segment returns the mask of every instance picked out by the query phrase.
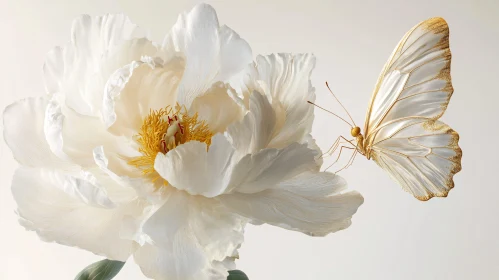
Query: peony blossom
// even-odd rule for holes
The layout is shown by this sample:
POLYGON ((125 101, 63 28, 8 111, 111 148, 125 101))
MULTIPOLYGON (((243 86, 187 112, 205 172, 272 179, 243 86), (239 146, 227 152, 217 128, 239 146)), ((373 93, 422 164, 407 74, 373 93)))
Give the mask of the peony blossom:
POLYGON ((249 44, 227 26, 219 26, 215 11, 209 5, 201 4, 180 16, 162 44, 152 43, 139 28, 123 15, 81 16, 73 22, 70 43, 49 52, 44 68, 46 95, 22 100, 7 107, 4 113, 4 138, 21 167, 14 174, 12 189, 21 223, 26 229, 35 231, 43 240, 81 248, 113 260, 127 261, 131 255, 146 276, 153 279, 184 280, 225 279, 238 255, 237 250, 243 241, 243 230, 247 223, 265 223, 316 236, 322 236, 348 227, 363 198, 357 191, 346 192, 346 181, 331 173, 321 172, 320 150, 310 134, 315 109, 305 102, 316 98, 309 78, 315 63, 314 56, 285 54, 258 56, 254 62, 249 44))

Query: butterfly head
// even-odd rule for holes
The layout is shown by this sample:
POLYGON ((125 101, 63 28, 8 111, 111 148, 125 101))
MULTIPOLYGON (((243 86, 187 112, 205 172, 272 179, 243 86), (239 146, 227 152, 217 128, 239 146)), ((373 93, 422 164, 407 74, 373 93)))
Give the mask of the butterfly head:
POLYGON ((358 126, 354 127, 351 130, 351 135, 354 137, 356 137, 360 135, 361 134, 361 130, 360 127, 356 127, 358 126))

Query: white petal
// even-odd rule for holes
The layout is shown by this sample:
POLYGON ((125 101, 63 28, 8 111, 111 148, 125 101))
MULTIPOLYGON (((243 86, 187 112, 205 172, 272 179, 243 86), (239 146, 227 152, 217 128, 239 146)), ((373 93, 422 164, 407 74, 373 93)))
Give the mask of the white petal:
POLYGON ((240 153, 245 154, 254 153, 258 152, 262 149, 266 148, 272 139, 276 122, 276 116, 274 111, 266 96, 264 96, 257 92, 254 92, 250 98, 249 112, 246 114, 241 122, 235 123, 228 127, 227 133, 232 144, 240 153))
POLYGON ((117 68, 134 60, 140 59, 140 55, 152 55, 157 51, 147 39, 133 40, 146 35, 124 15, 109 15, 94 17, 83 15, 73 21, 71 42, 62 47, 57 47, 48 54, 44 68, 44 73, 46 88, 49 93, 61 93, 65 95, 67 105, 82 115, 96 115, 101 106, 103 85, 111 73, 117 68))
POLYGON ((3 114, 4 138, 7 144, 12 151, 14 158, 23 165, 35 167, 56 167, 70 169, 77 169, 77 167, 72 165, 53 154, 46 140, 44 129, 44 122, 46 115, 46 111, 48 103, 48 97, 40 97, 38 98, 27 98, 7 106, 3 114))
MULTIPOLYGON (((121 152, 123 156, 136 155, 131 149, 136 146, 131 139, 124 137, 118 137, 110 133, 98 118, 82 115, 77 113, 63 104, 58 103, 53 99, 47 108, 47 114, 45 126, 46 135, 51 136, 47 140, 54 152, 62 157, 68 158, 73 162, 85 168, 94 167, 95 163, 92 154, 93 149, 98 146, 103 146, 114 153, 121 152)), ((117 156, 112 159, 119 159, 117 156)))
MULTIPOLYGON (((144 177, 140 170, 137 169, 129 171, 130 167, 126 162, 120 159, 121 155, 113 152, 107 152, 102 145, 93 149, 93 155, 97 168, 92 168, 91 170, 93 174, 98 177, 99 181, 106 185, 106 189, 109 189, 109 186, 118 186, 110 189, 112 197, 117 197, 121 199, 135 198, 137 197, 144 201, 144 203, 152 204, 161 203, 164 199, 164 193, 162 188, 158 188, 158 184, 162 182, 151 182, 150 178, 144 177), (128 165, 124 167, 121 165, 128 165)), ((126 222, 131 224, 140 223, 142 218, 136 221, 137 217, 128 217, 126 222)), ((127 233, 130 238, 135 234, 135 229, 133 233, 127 233)), ((127 225, 128 229, 134 225, 127 225)), ((148 207, 146 204, 144 207, 148 207)))
POLYGON ((317 145, 316 140, 311 136, 313 135, 309 134, 305 136, 304 139, 303 143, 307 143, 307 145, 309 148, 317 151, 316 162, 318 166, 322 166, 323 162, 323 158, 322 155, 323 153, 319 146, 317 145))
POLYGON ((212 197, 224 192, 228 185, 235 159, 234 156, 234 149, 222 134, 217 134, 212 138, 212 142, 208 151, 205 143, 193 141, 181 145, 165 154, 159 153, 156 157, 154 168, 157 172, 174 187, 180 190, 184 190, 193 195, 202 195, 208 197, 212 197))
POLYGON ((104 151, 104 147, 103 146, 99 146, 93 149, 93 157, 96 164, 100 169, 102 171, 106 174, 113 180, 118 183, 124 186, 131 187, 131 180, 132 179, 127 176, 123 176, 117 175, 114 171, 109 168, 109 159, 105 153, 104 151))
POLYGON ((225 25, 224 25, 219 28, 220 46, 220 69, 216 78, 216 80, 225 81, 229 80, 234 74, 238 73, 253 61, 252 51, 248 43, 243 39, 234 31, 225 25))
POLYGON ((318 171, 319 167, 315 161, 316 151, 308 148, 306 144, 294 143, 281 150, 275 149, 265 149, 255 154, 249 154, 242 158, 235 167, 232 176, 229 190, 244 193, 255 193, 267 189, 272 188, 280 182, 284 180, 290 179, 306 171, 318 171))
POLYGON ((222 267, 218 269, 220 270, 227 271, 233 270, 236 270, 236 266, 235 261, 238 257, 238 253, 236 251, 234 256, 237 256, 237 257, 227 257, 224 261, 220 262, 214 262, 214 266, 217 266, 222 267))
POLYGON ((251 77, 247 80, 250 84, 249 87, 257 90, 267 95, 271 100, 273 106, 276 111, 280 111, 282 115, 277 115, 279 131, 276 132, 269 147, 281 148, 293 142, 302 142, 305 135, 310 133, 314 115, 313 114, 314 107, 306 102, 309 101, 315 101, 315 89, 311 84, 310 78, 311 72, 315 66, 315 56, 308 54, 300 54, 296 55, 286 54, 277 54, 279 55, 258 56, 256 60, 255 65, 246 70, 251 77))
POLYGON ((227 278, 222 274, 217 278, 212 278, 208 275, 207 271, 208 262, 204 256, 200 247, 192 237, 186 234, 178 233, 170 249, 148 244, 141 247, 134 255, 135 262, 139 265, 144 275, 151 279, 160 280, 219 280, 227 278))
POLYGON ((33 179, 29 177, 34 177, 43 182, 48 182, 62 191, 72 198, 94 207, 108 208, 115 208, 116 206, 109 198, 105 190, 102 188, 96 185, 96 179, 89 173, 82 174, 83 176, 79 177, 52 170, 44 169, 37 169, 22 167, 16 171, 14 178, 18 180, 21 184, 27 184, 33 179))
POLYGON ((148 204, 144 206, 142 214, 137 216, 125 216, 122 225, 122 229, 119 235, 124 239, 136 241, 141 247, 147 243, 152 244, 154 243, 148 234, 144 233, 142 229, 144 225, 149 219, 162 205, 160 204, 148 204))
POLYGON ((197 113, 201 120, 205 120, 211 132, 216 133, 224 132, 231 123, 239 121, 243 116, 244 111, 228 93, 231 89, 226 85, 220 82, 217 82, 202 96, 197 97, 192 104, 189 110, 190 115, 197 113))
POLYGON ((107 55, 102 55, 99 67, 99 71, 95 72, 91 77, 88 77, 89 81, 86 85, 86 92, 92 97, 91 102, 95 112, 103 110, 102 106, 104 105, 103 100, 108 82, 117 70, 134 61, 142 60, 153 57, 157 61, 162 61, 162 59, 158 57, 161 53, 152 42, 144 38, 134 39, 122 43, 109 51, 107 55))
POLYGON ((117 135, 124 135, 131 137, 138 132, 142 124, 143 118, 149 114, 151 110, 156 110, 170 106, 174 106, 176 98, 176 91, 183 69, 183 60, 174 58, 163 65, 162 61, 158 60, 151 60, 134 62, 117 70, 110 78, 107 83, 105 89, 103 111, 103 118, 110 131, 117 135))
POLYGON ((143 178, 141 172, 139 171, 135 173, 124 172, 116 173, 116 171, 124 171, 116 167, 118 163, 116 158, 121 156, 118 154, 114 154, 114 158, 109 159, 108 155, 106 155, 105 151, 103 146, 99 146, 93 149, 93 156, 95 163, 102 173, 102 174, 106 174, 109 180, 112 180, 116 183, 125 188, 133 188, 139 190, 145 190, 151 188, 153 184, 150 182, 148 178, 143 178))
POLYGON ((40 175, 47 181, 49 181, 63 190, 67 194, 73 198, 81 200, 82 202, 94 207, 111 208, 115 208, 116 206, 109 198, 105 189, 96 185, 96 179, 90 174, 84 174, 84 178, 79 178, 74 176, 56 172, 44 172, 40 175))
POLYGON ((168 198, 161 207, 143 224, 143 230, 150 238, 153 245, 144 245, 135 255, 136 262, 140 265, 145 275, 157 279, 224 279, 227 275, 227 267, 219 264, 233 255, 234 251, 238 248, 243 240, 243 229, 245 221, 241 220, 240 217, 231 213, 216 201, 198 196, 193 196, 181 191, 172 190, 168 198))
POLYGON ((27 229, 36 231, 41 238, 48 242, 55 242, 65 245, 78 247, 109 258, 125 261, 135 248, 134 242, 120 239, 119 233, 123 216, 134 211, 134 203, 123 205, 110 209, 92 206, 91 204, 99 204, 103 198, 103 193, 98 191, 82 192, 75 192, 75 185, 66 175, 49 170, 26 168, 22 167, 15 173, 12 185, 13 195, 18 205, 18 213, 22 219, 22 223, 27 229), (85 203, 85 199, 92 199, 93 203, 89 204, 85 203))
POLYGON ((209 256, 210 260, 222 261, 227 257, 232 255, 234 251, 239 247, 243 240, 243 231, 246 220, 237 215, 232 213, 217 201, 200 196, 194 196, 190 195, 185 192, 172 189, 162 206, 145 222, 142 229, 151 239, 156 244, 163 247, 170 245, 176 235, 183 230, 187 229, 193 232, 197 241, 202 245, 205 253, 209 256))
POLYGON ((171 49, 183 53, 186 59, 186 65, 185 72, 180 85, 178 98, 179 102, 189 108, 194 99, 198 96, 204 94, 207 89, 216 81, 225 81, 238 72, 245 66, 251 62, 252 58, 251 50, 248 44, 234 32, 226 27, 219 27, 217 16, 215 10, 210 6, 206 4, 199 4, 192 9, 189 13, 185 13, 180 15, 175 25, 163 44, 164 48, 171 49))
POLYGON ((67 160, 70 158, 63 152, 63 143, 62 130, 64 119, 61 108, 56 96, 52 96, 51 100, 47 104, 45 112, 44 125, 44 132, 49 146, 52 152, 60 158, 67 160))
POLYGON ((144 63, 141 61, 133 61, 133 62, 118 69, 111 75, 106 84, 104 89, 103 106, 102 111, 102 115, 104 123, 108 128, 113 125, 116 120, 115 104, 115 100, 121 93, 121 92, 129 81, 135 69, 144 63))
POLYGON ((53 93, 60 92, 63 86, 65 65, 64 52, 65 52, 64 48, 59 47, 55 47, 47 53, 43 67, 44 80, 47 93, 53 93))
POLYGON ((339 177, 328 173, 318 173, 310 175, 302 176, 282 183, 276 188, 250 194, 233 193, 217 197, 221 202, 235 212, 251 219, 255 223, 267 223, 287 229, 299 231, 314 236, 324 236, 330 233, 347 228, 351 223, 351 218, 363 201, 362 197, 358 192, 338 193, 346 187, 345 181, 339 177))
POLYGON ((305 197, 326 197, 332 195, 338 194, 347 189, 347 182, 340 176, 327 172, 306 172, 289 180, 279 183, 276 188, 282 190, 289 191, 305 197))

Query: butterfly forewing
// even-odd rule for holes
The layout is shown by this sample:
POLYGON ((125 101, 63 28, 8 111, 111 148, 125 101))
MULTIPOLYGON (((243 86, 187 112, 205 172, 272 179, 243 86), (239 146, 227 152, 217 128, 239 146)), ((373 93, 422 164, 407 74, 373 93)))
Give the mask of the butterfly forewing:
POLYGON ((457 143, 459 138, 458 134, 445 124, 437 120, 443 115, 453 92, 450 74, 451 53, 449 47, 449 31, 446 22, 441 18, 432 18, 417 25, 405 35, 391 55, 380 76, 371 100, 366 118, 365 135, 365 146, 374 160, 384 169, 406 190, 422 201, 435 196, 446 196, 454 184, 452 178, 461 168, 461 150, 457 143))

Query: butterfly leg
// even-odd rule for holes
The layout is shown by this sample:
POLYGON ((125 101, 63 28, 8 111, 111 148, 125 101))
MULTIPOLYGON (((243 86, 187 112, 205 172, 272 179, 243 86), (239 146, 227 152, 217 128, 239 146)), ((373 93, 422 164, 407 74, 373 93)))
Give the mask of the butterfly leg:
POLYGON ((329 149, 329 150, 321 155, 321 156, 323 159, 326 154, 329 156, 333 155, 336 150, 340 147, 340 144, 346 144, 347 142, 353 145, 354 147, 355 145, 351 142, 355 139, 349 140, 348 140, 342 136, 339 136, 335 141, 333 144, 329 149), (346 142, 341 142, 342 139, 346 141, 346 142))
MULTIPOLYGON (((340 151, 336 160, 323 171, 325 171, 327 170, 335 164, 337 163, 340 158, 343 148, 349 149, 351 150, 355 150, 355 151, 349 161, 346 166, 351 165, 352 157, 353 159, 358 151, 358 143, 356 144, 355 145, 352 141, 354 140, 349 140, 345 138, 342 136, 338 137, 342 139, 347 142, 344 143, 348 143, 353 146, 353 148, 351 147, 345 146, 341 146, 340 151)), ((335 147, 335 149, 338 147, 341 142, 337 142, 337 147, 335 147)), ((334 149, 333 151, 330 153, 334 153, 334 149)), ((345 168, 345 167, 341 169, 339 170, 341 170, 345 168)))
POLYGON ((358 152, 358 151, 356 148, 350 159, 348 163, 343 167, 335 172, 334 172, 335 174, 345 169, 346 169, 353 164, 353 162, 358 152))
POLYGON ((332 146, 328 149, 328 151, 323 153, 321 156, 322 159, 326 154, 330 156, 331 155, 333 154, 339 144, 340 140, 341 140, 341 136, 339 136, 335 141, 332 146))
POLYGON ((338 155, 336 160, 323 171, 326 171, 327 170, 335 164, 337 163, 340 158, 341 154, 343 150, 343 148, 347 149, 356 150, 356 148, 354 148, 347 146, 341 146, 340 151, 338 155))

